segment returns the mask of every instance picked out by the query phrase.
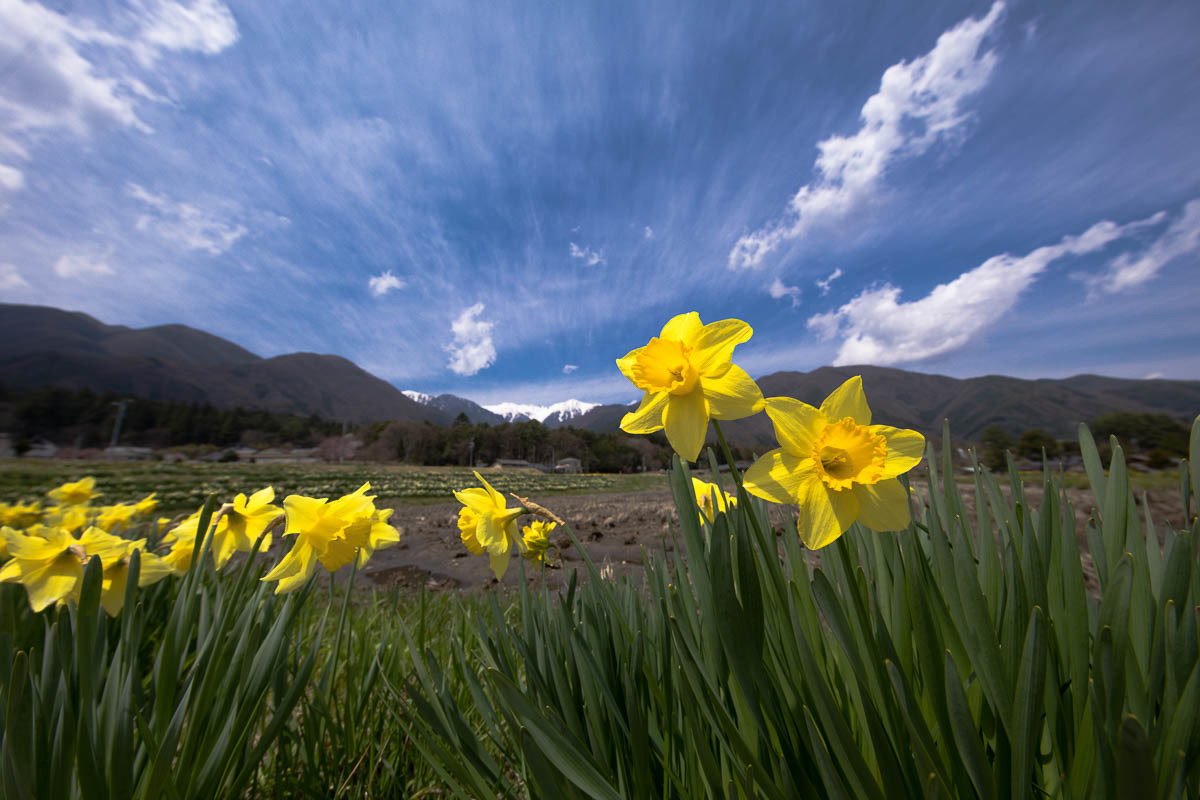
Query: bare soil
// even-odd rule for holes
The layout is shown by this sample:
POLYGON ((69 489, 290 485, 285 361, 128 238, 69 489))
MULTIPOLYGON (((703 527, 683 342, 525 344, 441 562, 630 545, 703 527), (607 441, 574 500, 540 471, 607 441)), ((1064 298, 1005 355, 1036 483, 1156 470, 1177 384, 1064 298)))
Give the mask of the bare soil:
MULTIPOLYGON (((514 588, 520 579, 519 558, 514 554, 503 582, 494 580, 486 556, 472 556, 462 544, 456 522, 459 504, 450 502, 426 505, 397 505, 391 521, 401 532, 401 543, 376 553, 361 574, 378 587, 436 591, 481 591, 498 584, 514 588)), ((657 552, 674 547, 670 530, 675 523, 676 511, 668 490, 642 492, 539 497, 532 498, 563 518, 586 547, 589 556, 604 575, 641 574, 643 551, 657 552)), ((572 570, 578 568, 581 580, 586 578, 586 568, 579 553, 562 534, 552 538, 564 545, 550 567, 543 571, 536 565, 524 564, 528 583, 556 588, 566 585, 572 570)), ((1160 528, 1166 523, 1178 528, 1184 524, 1182 504, 1176 490, 1156 489, 1146 492, 1153 519, 1160 528)), ((1067 494, 1075 510, 1081 545, 1085 525, 1095 501, 1089 489, 1067 489, 1067 494)), ((1026 497, 1033 509, 1042 506, 1041 486, 1026 486, 1026 497)), ((772 525, 782 529, 789 507, 772 506, 772 525)), ((963 487, 964 502, 973 517, 974 492, 963 487)), ((522 517, 518 525, 526 525, 533 517, 522 517)), ((1085 558, 1085 571, 1090 572, 1090 565, 1085 558)))

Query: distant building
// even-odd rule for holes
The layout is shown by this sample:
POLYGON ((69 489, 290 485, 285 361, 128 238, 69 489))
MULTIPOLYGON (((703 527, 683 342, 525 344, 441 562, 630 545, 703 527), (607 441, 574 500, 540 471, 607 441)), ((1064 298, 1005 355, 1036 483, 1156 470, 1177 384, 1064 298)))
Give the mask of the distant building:
POLYGON ((7 433, 0 433, 0 458, 12 458, 16 456, 16 453, 12 443, 11 436, 7 433))
POLYGON ((142 447, 120 446, 111 446, 103 450, 103 458, 107 460, 133 461, 150 460, 154 458, 154 451, 150 448, 142 447))
POLYGON ((582 463, 579 458, 571 457, 566 457, 557 461, 554 470, 557 473, 578 473, 582 472, 582 463))
POLYGON ((528 468, 532 466, 527 460, 521 459, 498 459, 492 466, 495 468, 528 468))
POLYGON ((59 448, 51 442, 45 439, 40 439, 33 442, 30 448, 25 452, 24 456, 30 458, 56 458, 59 448))

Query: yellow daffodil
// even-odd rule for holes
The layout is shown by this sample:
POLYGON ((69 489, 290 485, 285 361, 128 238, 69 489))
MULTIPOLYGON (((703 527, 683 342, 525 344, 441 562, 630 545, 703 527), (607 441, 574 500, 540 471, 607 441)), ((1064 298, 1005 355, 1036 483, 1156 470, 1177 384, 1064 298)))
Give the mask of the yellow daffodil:
POLYGON ((693 488, 700 511, 700 515, 711 523, 715 520, 716 511, 723 513, 737 505, 737 497, 720 490, 718 486, 693 477, 692 482, 693 488))
POLYGON ((28 503, 0 504, 0 525, 18 529, 27 528, 41 521, 44 512, 39 502, 28 503))
POLYGON ((159 502, 156 498, 156 493, 152 493, 135 504, 135 512, 137 516, 144 517, 149 516, 153 511, 157 509, 159 502))
POLYGON ((551 546, 548 535, 558 524, 552 521, 536 520, 522 528, 522 539, 521 546, 522 556, 532 562, 544 562, 546 553, 551 546))
POLYGON ((511 554, 511 548, 516 538, 516 520, 525 510, 520 507, 509 509, 503 496, 487 483, 476 471, 474 476, 483 484, 483 488, 474 487, 454 492, 455 498, 465 506, 459 512, 458 524, 462 541, 473 554, 488 553, 491 568, 498 581, 504 577, 511 554))
POLYGON ((48 492, 48 496, 59 506, 71 506, 86 505, 93 499, 100 496, 100 493, 94 491, 95 487, 95 479, 89 476, 75 482, 68 482, 48 492))
POLYGON ((671 446, 685 460, 696 461, 704 444, 709 420, 734 420, 752 415, 763 409, 763 394, 746 372, 731 362, 733 347, 748 340, 754 331, 742 320, 728 319, 704 325, 695 311, 673 317, 663 328, 660 334, 643 347, 633 350, 616 362, 621 372, 645 394, 638 408, 624 416, 619 427, 627 433, 645 434, 664 429, 671 446))
POLYGON ((0 570, 0 582, 21 583, 26 590, 31 609, 36 613, 57 602, 64 602, 77 596, 82 578, 85 552, 79 541, 67 531, 60 528, 37 525, 24 534, 9 529, 4 531, 7 547, 11 558, 0 570))
POLYGON ((124 605, 130 560, 134 551, 141 550, 138 586, 143 587, 154 583, 172 573, 172 568, 168 563, 146 550, 146 539, 130 541, 113 535, 97 527, 91 527, 78 539, 88 558, 99 555, 103 569, 101 592, 101 605, 110 616, 117 617, 124 605))
POLYGON ((7 540, 9 535, 19 536, 24 535, 22 531, 6 526, 0 526, 0 562, 7 560, 10 554, 8 549, 7 540))
POLYGON ((96 510, 84 505, 59 505, 46 508, 42 521, 46 526, 62 528, 69 531, 78 531, 85 527, 96 515, 96 510))
POLYGON ((799 503, 798 530, 807 547, 818 549, 836 541, 855 520, 876 531, 900 530, 910 523, 909 499, 897 477, 919 464, 924 450, 924 438, 919 432, 882 425, 871 425, 871 414, 858 376, 847 380, 824 401, 819 409, 791 398, 769 398, 764 402, 781 447, 765 454, 746 471, 744 484, 747 491, 776 503, 799 503))
POLYGON ((136 507, 131 504, 123 503, 99 508, 95 524, 99 527, 111 533, 115 533, 129 527, 136 515, 136 507))
MULTIPOLYGON (((247 498, 245 494, 239 493, 219 517, 216 529, 213 534, 212 551, 215 567, 220 570, 235 552, 249 552, 253 549, 254 543, 272 521, 283 513, 282 509, 272 504, 274 493, 273 487, 266 487, 247 498)), ((260 549, 264 551, 270 546, 271 538, 269 533, 264 539, 260 549)))
POLYGON ((175 573, 180 574, 186 573, 193 563, 197 531, 201 513, 199 509, 166 533, 163 539, 163 544, 169 546, 169 551, 162 558, 175 573))
POLYGON ((361 548, 376 548, 396 541, 377 524, 390 528, 386 521, 387 517, 375 509, 373 496, 365 495, 371 485, 367 483, 354 492, 332 501, 296 495, 285 497, 286 525, 284 535, 296 535, 296 541, 292 548, 262 580, 279 582, 275 593, 289 592, 303 585, 312 574, 318 560, 330 573, 352 562, 357 554, 362 562, 361 548))

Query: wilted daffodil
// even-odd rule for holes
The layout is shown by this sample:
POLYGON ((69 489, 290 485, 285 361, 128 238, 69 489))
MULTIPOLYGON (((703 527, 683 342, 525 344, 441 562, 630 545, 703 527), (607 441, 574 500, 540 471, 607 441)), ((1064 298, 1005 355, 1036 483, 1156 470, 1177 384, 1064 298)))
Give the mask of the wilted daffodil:
POLYGON ((737 498, 721 490, 717 485, 703 481, 693 476, 692 484, 701 515, 711 523, 714 521, 716 512, 724 513, 729 509, 737 506, 737 498), (716 507, 713 509, 714 499, 716 507))
POLYGON ((638 408, 624 416, 619 427, 627 433, 647 434, 663 428, 673 449, 686 461, 696 461, 704 443, 709 420, 733 420, 753 415, 764 408, 761 391, 745 371, 731 363, 733 347, 748 340, 754 331, 742 320, 728 319, 704 325, 695 311, 673 317, 648 344, 632 351, 616 362, 621 372, 645 394, 638 408))
POLYGON ((374 496, 365 495, 371 485, 367 483, 354 492, 332 501, 297 495, 285 497, 286 525, 284 536, 296 535, 294 546, 262 580, 279 582, 275 593, 289 592, 303 585, 312 574, 318 561, 328 570, 332 572, 352 562, 357 553, 362 564, 361 549, 367 547, 374 549, 395 542, 399 537, 386 534, 378 525, 389 527, 384 516, 374 508, 374 496))
POLYGON ((552 545, 547 535, 558 525, 554 521, 535 520, 530 524, 522 528, 522 541, 520 546, 522 556, 528 560, 536 563, 544 561, 546 553, 552 545))
POLYGON ((522 507, 508 508, 504 497, 486 482, 479 473, 475 472, 475 476, 485 488, 474 487, 454 492, 455 498, 465 506, 459 512, 458 523, 461 539, 472 554, 488 553, 492 570, 498 581, 504 577, 510 557, 512 545, 516 538, 516 518, 525 512, 522 507))
POLYGON ((11 558, 0 570, 0 582, 20 583, 25 587, 31 608, 36 614, 50 605, 77 596, 82 578, 85 552, 79 541, 67 531, 60 528, 37 525, 25 533, 18 533, 9 529, 4 532, 7 548, 11 558))
POLYGON ((858 376, 847 380, 824 401, 819 409, 791 398, 769 398, 764 402, 781 447, 764 454, 746 472, 744 482, 746 491, 776 503, 799 503, 798 531, 805 544, 814 550, 834 542, 855 520, 876 531, 900 530, 910 523, 908 497, 897 477, 919 464, 924 450, 924 438, 919 432, 882 425, 871 425, 871 414, 858 376))
POLYGON ((100 493, 94 491, 95 485, 95 479, 89 476, 75 482, 68 482, 48 492, 48 496, 60 506, 70 506, 85 505, 95 498, 100 496, 100 493))

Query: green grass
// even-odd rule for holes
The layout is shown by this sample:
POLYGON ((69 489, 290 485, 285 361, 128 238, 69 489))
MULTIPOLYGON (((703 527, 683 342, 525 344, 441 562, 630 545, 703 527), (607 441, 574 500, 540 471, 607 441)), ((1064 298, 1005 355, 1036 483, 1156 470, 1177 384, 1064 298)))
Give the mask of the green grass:
MULTIPOLYGON (((1189 529, 1172 529, 1139 504, 1119 446, 1103 466, 1085 429, 1081 445, 1097 511, 1081 530, 1058 476, 1006 474, 1010 497, 990 473, 954 477, 949 452, 934 453, 912 474, 929 488, 907 531, 879 534, 856 525, 813 559, 793 527, 778 536, 767 523, 765 503, 741 492, 737 509, 702 524, 687 471, 678 464, 669 484, 680 512, 674 550, 648 554, 644 579, 603 580, 584 553, 587 579, 558 594, 529 589, 472 596, 356 592, 328 583, 279 598, 258 579, 270 565, 260 558, 215 572, 204 552, 186 577, 127 591, 125 612, 109 621, 99 609, 100 565, 92 562, 77 606, 32 614, 20 587, 0 584, 0 793, 5 797, 331 797, 642 798, 939 797, 1184 798, 1200 796, 1200 525, 1196 517, 1200 475, 1186 470, 1169 484, 1182 492, 1189 529), (1036 481, 1043 489, 1037 506, 1027 502, 1023 487, 1036 481), (1084 581, 1085 548, 1093 561, 1097 586, 1084 581)), ((125 500, 201 474, 241 490, 269 481, 355 488, 364 479, 399 489, 467 479, 465 470, 205 464, 198 472, 170 472, 176 465, 103 464, 109 500, 125 500)), ((591 478, 496 472, 497 487, 535 495, 538 477, 591 478)), ((50 464, 38 478, 53 483, 94 471, 56 472, 50 464)), ((1192 431, 1191 455, 1200 457, 1200 419, 1192 431)), ((583 486, 545 483, 541 491, 581 491, 583 486)), ((629 490, 614 475, 608 491, 629 490)))
MULTIPOLYGON (((137 499, 156 491, 164 512, 190 511, 200 506, 210 493, 225 501, 238 492, 249 493, 269 485, 275 487, 277 498, 296 493, 329 498, 351 492, 369 480, 373 493, 382 500, 396 502, 452 502, 452 491, 477 484, 469 468, 363 464, 247 464, 74 461, 10 459, 0 461, 0 502, 37 499, 61 483, 90 475, 96 478, 98 489, 106 495, 100 502, 137 499)), ((534 470, 482 470, 489 481, 501 492, 517 491, 528 496, 637 491, 667 487, 664 475, 550 474, 534 470)))

